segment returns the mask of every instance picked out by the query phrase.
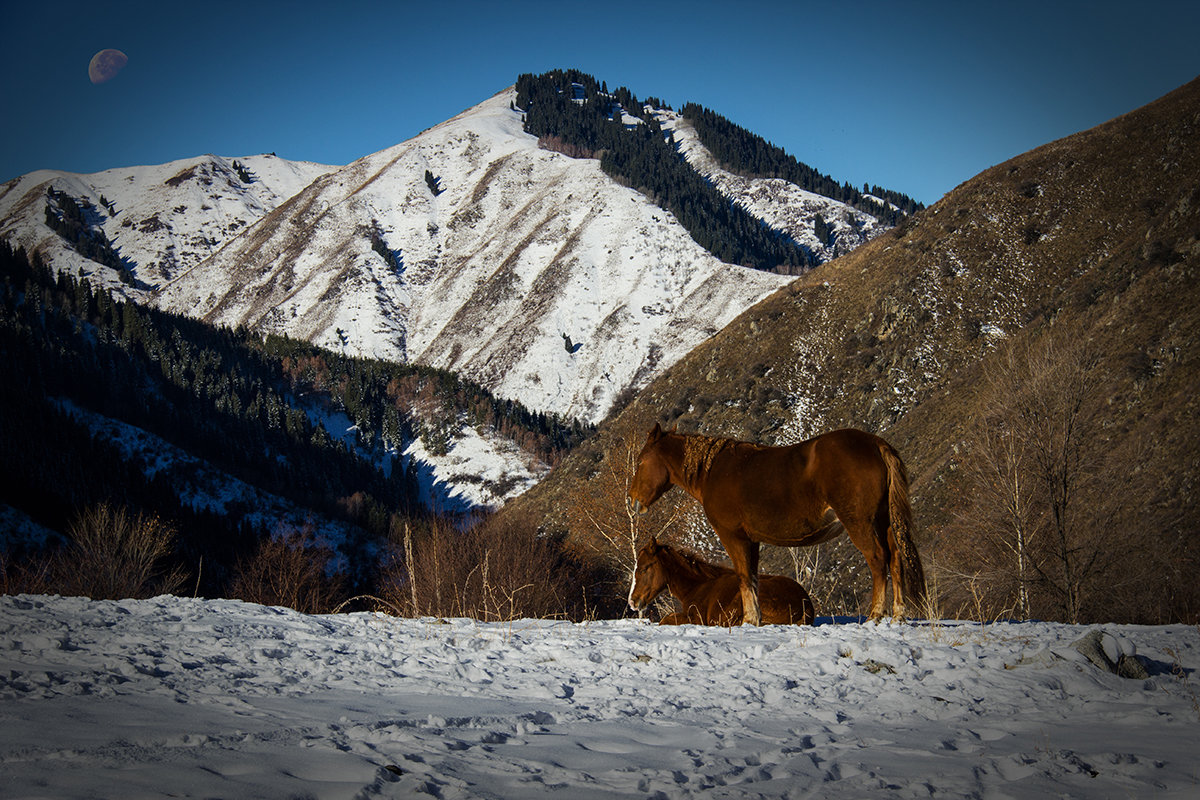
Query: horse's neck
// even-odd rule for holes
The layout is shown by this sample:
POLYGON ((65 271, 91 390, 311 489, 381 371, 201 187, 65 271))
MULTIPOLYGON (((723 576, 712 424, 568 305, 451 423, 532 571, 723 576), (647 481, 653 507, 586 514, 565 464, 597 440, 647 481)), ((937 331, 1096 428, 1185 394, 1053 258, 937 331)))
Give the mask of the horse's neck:
POLYGON ((668 446, 662 450, 672 482, 698 500, 703 500, 703 481, 712 458, 722 445, 716 444, 724 440, 716 440, 705 437, 674 434, 667 441, 668 446))
POLYGON ((681 600, 685 600, 702 584, 710 579, 697 569, 686 557, 674 550, 667 550, 659 557, 666 562, 667 586, 671 594, 681 600))

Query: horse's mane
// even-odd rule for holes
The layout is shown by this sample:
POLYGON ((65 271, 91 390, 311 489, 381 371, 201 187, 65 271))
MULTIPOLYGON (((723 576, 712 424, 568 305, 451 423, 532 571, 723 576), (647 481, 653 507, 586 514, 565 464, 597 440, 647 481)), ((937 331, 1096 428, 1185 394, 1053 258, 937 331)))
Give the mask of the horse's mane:
POLYGON ((661 548, 672 554, 687 567, 708 581, 733 572, 731 568, 708 562, 692 551, 675 546, 663 544, 661 548))
POLYGON ((706 475, 718 453, 726 447, 735 443, 734 439, 707 436, 699 434, 691 434, 683 436, 684 442, 683 463, 682 468, 684 480, 691 484, 695 484, 698 480, 706 475))

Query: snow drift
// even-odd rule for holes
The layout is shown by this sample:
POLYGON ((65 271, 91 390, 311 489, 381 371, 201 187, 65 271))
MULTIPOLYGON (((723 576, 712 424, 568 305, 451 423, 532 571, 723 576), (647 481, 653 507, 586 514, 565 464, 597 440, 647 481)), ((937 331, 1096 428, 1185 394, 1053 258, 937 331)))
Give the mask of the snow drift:
POLYGON ((73 597, 0 597, 0 794, 7 797, 442 797, 871 797, 1194 796, 1200 773, 1193 750, 1200 735, 1200 628, 1106 625, 1097 641, 1114 656, 1131 653, 1148 676, 1130 680, 1097 667, 1072 645, 1093 629, 1047 623, 772 626, 761 628, 662 628, 634 619, 579 624, 542 620, 484 623, 463 619, 400 619, 372 614, 317 616, 235 602, 162 597, 143 601, 97 602, 73 597))

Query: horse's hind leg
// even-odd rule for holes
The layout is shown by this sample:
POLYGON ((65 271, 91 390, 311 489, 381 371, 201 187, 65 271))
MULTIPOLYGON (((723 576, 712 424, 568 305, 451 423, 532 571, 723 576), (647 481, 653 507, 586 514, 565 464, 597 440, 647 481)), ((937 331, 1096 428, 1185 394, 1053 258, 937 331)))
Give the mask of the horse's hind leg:
POLYGON ((868 620, 874 622, 878 622, 883 618, 886 596, 886 591, 890 554, 886 546, 886 540, 876 533, 876 529, 869 521, 849 520, 843 519, 843 524, 853 543, 865 556, 872 575, 872 595, 868 620))
POLYGON ((901 551, 897 548, 893 548, 890 554, 890 571, 892 582, 893 607, 892 614, 894 621, 900 622, 904 620, 906 612, 906 603, 907 599, 904 590, 905 585, 901 551))
POLYGON ((742 623, 750 625, 761 626, 761 614, 758 591, 759 544, 746 538, 732 538, 718 535, 730 557, 734 571, 738 575, 742 602, 742 623))
POLYGON ((742 623, 757 626, 762 625, 761 618, 761 610, 758 595, 758 581, 757 568, 747 578, 743 578, 741 589, 742 602, 744 611, 742 623))

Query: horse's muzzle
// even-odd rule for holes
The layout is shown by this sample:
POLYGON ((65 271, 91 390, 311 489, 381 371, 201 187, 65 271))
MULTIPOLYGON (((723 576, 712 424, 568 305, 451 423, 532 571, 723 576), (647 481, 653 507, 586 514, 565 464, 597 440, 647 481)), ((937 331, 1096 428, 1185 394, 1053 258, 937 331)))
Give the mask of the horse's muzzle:
POLYGON ((627 509, 637 516, 643 516, 648 512, 648 508, 642 505, 641 502, 635 499, 627 497, 627 509))

